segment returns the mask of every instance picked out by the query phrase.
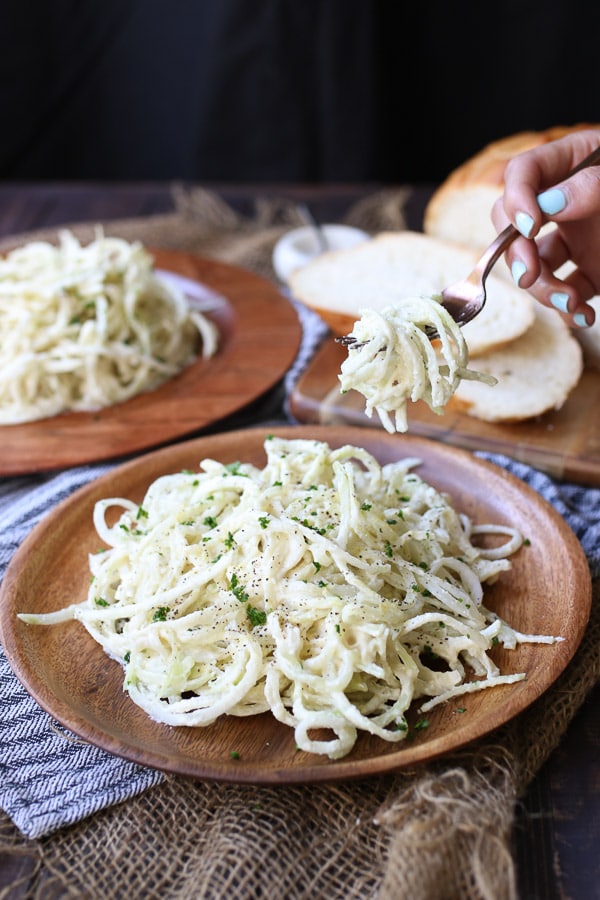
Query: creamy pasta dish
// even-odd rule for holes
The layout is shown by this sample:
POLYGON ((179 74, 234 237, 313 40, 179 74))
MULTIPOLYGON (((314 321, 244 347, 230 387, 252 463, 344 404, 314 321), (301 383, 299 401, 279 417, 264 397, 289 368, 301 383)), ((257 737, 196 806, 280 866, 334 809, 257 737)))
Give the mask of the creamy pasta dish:
POLYGON ((348 445, 334 450, 322 441, 267 438, 265 467, 205 459, 198 470, 169 474, 154 480, 140 504, 118 497, 103 499, 95 505, 94 525, 107 549, 90 556, 91 582, 87 599, 51 614, 19 614, 25 623, 51 625, 77 619, 123 669, 125 691, 154 720, 176 726, 207 726, 223 715, 246 716, 267 711, 294 730, 296 745, 306 751, 339 759, 352 749, 360 731, 392 742, 404 741, 410 731, 406 715, 414 701, 421 714, 458 695, 523 680, 525 673, 501 673, 489 653, 495 642, 512 649, 521 642, 554 642, 552 637, 522 634, 484 606, 482 589, 511 567, 510 557, 522 546, 522 536, 511 527, 473 522, 456 512, 447 498, 413 472, 419 461, 409 457, 382 466, 367 450, 348 445), (476 545, 481 535, 491 532, 501 537, 501 545, 491 550, 476 545))
POLYGON ((191 308, 184 294, 173 284, 163 282, 154 271, 152 257, 140 243, 130 243, 98 232, 95 240, 83 247, 69 231, 62 231, 58 247, 42 241, 24 245, 0 258, 0 425, 21 423, 72 411, 92 410, 111 405, 153 388, 178 373, 199 354, 209 358, 217 350, 217 328, 199 308, 191 308))
POLYGON ((366 414, 370 417, 376 411, 385 429, 390 432, 407 430, 407 402, 424 400, 436 415, 441 413, 463 379, 479 380, 494 385, 496 378, 468 369, 468 348, 460 328, 444 307, 434 297, 405 298, 379 311, 371 309, 362 310, 350 336, 354 340, 342 365, 339 378, 342 394, 354 388, 366 398, 366 414), (435 347, 427 334, 431 329, 439 336, 435 347))

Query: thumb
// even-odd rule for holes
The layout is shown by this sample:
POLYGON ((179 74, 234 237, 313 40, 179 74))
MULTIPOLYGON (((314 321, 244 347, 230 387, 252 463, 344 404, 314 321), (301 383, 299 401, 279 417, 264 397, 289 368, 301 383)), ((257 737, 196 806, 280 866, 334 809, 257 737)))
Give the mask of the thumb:
POLYGON ((549 219, 558 223, 587 218, 600 212, 600 166, 595 166, 579 172, 555 186, 544 191, 537 195, 537 202, 540 209, 549 219))

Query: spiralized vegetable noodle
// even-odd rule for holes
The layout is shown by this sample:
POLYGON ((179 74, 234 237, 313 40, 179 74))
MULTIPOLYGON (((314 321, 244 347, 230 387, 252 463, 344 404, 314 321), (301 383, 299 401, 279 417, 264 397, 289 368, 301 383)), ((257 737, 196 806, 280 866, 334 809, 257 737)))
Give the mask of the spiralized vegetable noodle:
POLYGON ((0 424, 14 424, 52 416, 62 412, 92 410, 118 403, 142 392, 153 389, 191 363, 199 352, 208 359, 217 349, 217 328, 200 309, 191 308, 184 294, 175 285, 163 283, 154 270, 152 257, 139 242, 131 243, 118 238, 104 236, 99 229, 95 240, 83 247, 71 232, 62 231, 59 245, 35 241, 14 250, 0 260, 0 424))
POLYGON ((155 720, 173 725, 206 726, 223 714, 245 716, 270 710, 277 719, 294 729, 296 745, 304 750, 338 759, 351 750, 361 730, 395 743, 408 736, 407 711, 416 699, 424 712, 454 696, 524 679, 524 673, 501 674, 488 653, 496 641, 513 648, 521 641, 554 641, 549 637, 521 634, 483 605, 483 588, 510 568, 509 556, 521 547, 522 536, 506 525, 474 524, 453 509, 448 499, 412 471, 418 460, 404 459, 382 466, 366 450, 349 445, 333 450, 324 441, 266 439, 266 466, 203 460, 200 471, 165 475, 151 484, 140 506, 122 497, 98 501, 93 516, 98 535, 110 548, 89 557, 93 579, 85 601, 44 615, 19 614, 29 624, 53 624, 78 619, 109 655, 124 667, 124 690, 155 720), (506 538, 500 547, 482 550, 473 543, 479 534, 491 531, 506 538), (108 510, 121 510, 116 521, 108 510))
POLYGON ((442 414, 446 405, 463 379, 479 380, 494 385, 496 378, 468 369, 468 348, 460 327, 435 297, 404 298, 383 310, 365 309, 360 311, 360 318, 355 324, 351 333, 355 340, 342 364, 339 379, 342 392, 354 389, 366 397, 366 413, 370 418, 376 410, 385 429, 390 432, 407 430, 407 401, 424 400, 436 414, 442 414), (435 348, 426 332, 428 326, 437 332, 439 339, 435 348))

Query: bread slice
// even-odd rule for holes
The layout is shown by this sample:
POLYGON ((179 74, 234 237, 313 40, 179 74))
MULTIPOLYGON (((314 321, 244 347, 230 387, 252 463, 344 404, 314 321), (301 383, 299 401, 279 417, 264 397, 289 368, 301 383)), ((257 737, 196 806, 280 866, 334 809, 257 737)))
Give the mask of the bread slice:
POLYGON ((504 171, 507 162, 515 155, 584 128, 600 128, 596 125, 579 124, 574 126, 557 126, 541 131, 525 131, 511 135, 489 144, 453 171, 432 195, 425 209, 423 227, 425 233, 437 238, 454 241, 478 249, 485 248, 495 239, 496 233, 491 220, 491 210, 495 200, 502 194, 504 171))
POLYGON ((534 417, 553 409, 559 409, 578 382, 583 368, 582 350, 558 312, 536 304, 534 325, 522 336, 503 348, 477 358, 477 370, 495 376, 499 383, 492 387, 473 381, 462 381, 447 407, 489 422, 514 422, 534 417))
MULTIPOLYGON (((479 254, 471 249, 411 231, 385 232, 354 248, 326 253, 315 259, 291 275, 289 284, 294 297, 316 310, 335 333, 341 335, 349 333, 363 308, 380 309, 406 297, 431 296, 439 293, 446 287, 468 275, 476 263, 479 254)), ((488 280, 487 302, 481 314, 463 328, 470 356, 475 356, 511 341, 523 334, 534 323, 534 300, 507 280, 492 274, 488 280)))

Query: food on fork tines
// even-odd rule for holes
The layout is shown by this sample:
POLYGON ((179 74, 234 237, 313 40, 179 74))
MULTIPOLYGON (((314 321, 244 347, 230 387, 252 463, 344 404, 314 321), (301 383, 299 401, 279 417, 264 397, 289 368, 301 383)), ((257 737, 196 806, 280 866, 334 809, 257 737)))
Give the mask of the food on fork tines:
POLYGON ((346 444, 336 449, 321 441, 270 437, 264 441, 266 465, 205 459, 198 470, 164 475, 150 484, 141 503, 124 498, 107 498, 96 502, 93 525, 107 548, 90 556, 91 584, 86 598, 57 612, 18 615, 28 625, 57 626, 72 619, 81 623, 109 656, 123 667, 123 689, 154 720, 175 726, 208 726, 224 714, 243 717, 268 711, 293 730, 296 748, 337 759, 351 751, 361 731, 395 743, 410 737, 408 711, 424 713, 451 698, 524 680, 526 672, 501 673, 490 652, 498 642, 509 650, 524 642, 551 643, 561 638, 520 633, 484 604, 484 586, 500 579, 523 544, 523 535, 509 525, 474 522, 454 509, 451 500, 413 472, 419 460, 404 457, 383 465, 363 448, 346 444), (483 534, 494 534, 493 546, 482 546, 483 534))
POLYGON ((214 354, 217 346, 217 328, 199 308, 191 308, 186 297, 174 284, 163 282, 155 270, 152 257, 142 244, 104 235, 99 229, 94 240, 84 247, 70 231, 61 231, 58 245, 38 240, 13 250, 0 259, 0 425, 16 424, 52 416, 68 411, 90 411, 114 404, 154 388, 179 372, 201 353, 206 358, 214 354))
POLYGON ((343 393, 354 388, 366 398, 366 414, 370 417, 376 411, 385 429, 390 432, 407 430, 407 402, 422 400, 436 413, 441 414, 463 380, 476 380, 492 386, 497 379, 468 368, 468 348, 460 327, 436 298, 404 298, 380 311, 369 309, 363 310, 349 337, 349 352, 341 367, 340 384, 343 393), (433 329, 437 339, 435 348, 428 335, 428 329, 433 329))
MULTIPOLYGON (((583 368, 581 347, 557 312, 551 311, 550 317, 528 293, 516 287, 509 275, 501 274, 505 263, 500 260, 486 281, 487 299, 482 311, 453 335, 456 343, 463 335, 468 355, 456 352, 451 359, 437 341, 428 348, 423 343, 424 327, 409 345, 410 329, 402 323, 402 303, 417 297, 430 304, 448 286, 468 276, 479 259, 482 250, 427 234, 408 231, 381 234, 355 249, 325 254, 293 274, 290 284, 295 297, 319 313, 336 335, 367 333, 366 324, 358 317, 381 318, 382 309, 393 309, 398 327, 395 343, 380 340, 378 355, 373 357, 376 342, 357 349, 362 340, 348 347, 348 355, 341 367, 341 390, 358 389, 367 399, 367 413, 377 408, 385 428, 391 429, 390 411, 396 411, 396 428, 407 428, 405 400, 424 399, 436 413, 457 411, 486 421, 517 422, 560 408, 579 381, 583 368), (392 368, 385 352, 395 347, 404 365, 392 368), (478 377, 466 376, 468 361, 478 377), (423 364, 426 359, 429 367, 424 377, 423 364), (436 390, 438 402, 431 402, 436 390)), ((448 323, 447 336, 452 335, 452 323, 448 323)), ((469 206, 463 213, 468 220, 469 206)), ((334 391, 326 399, 331 403, 334 391)))

